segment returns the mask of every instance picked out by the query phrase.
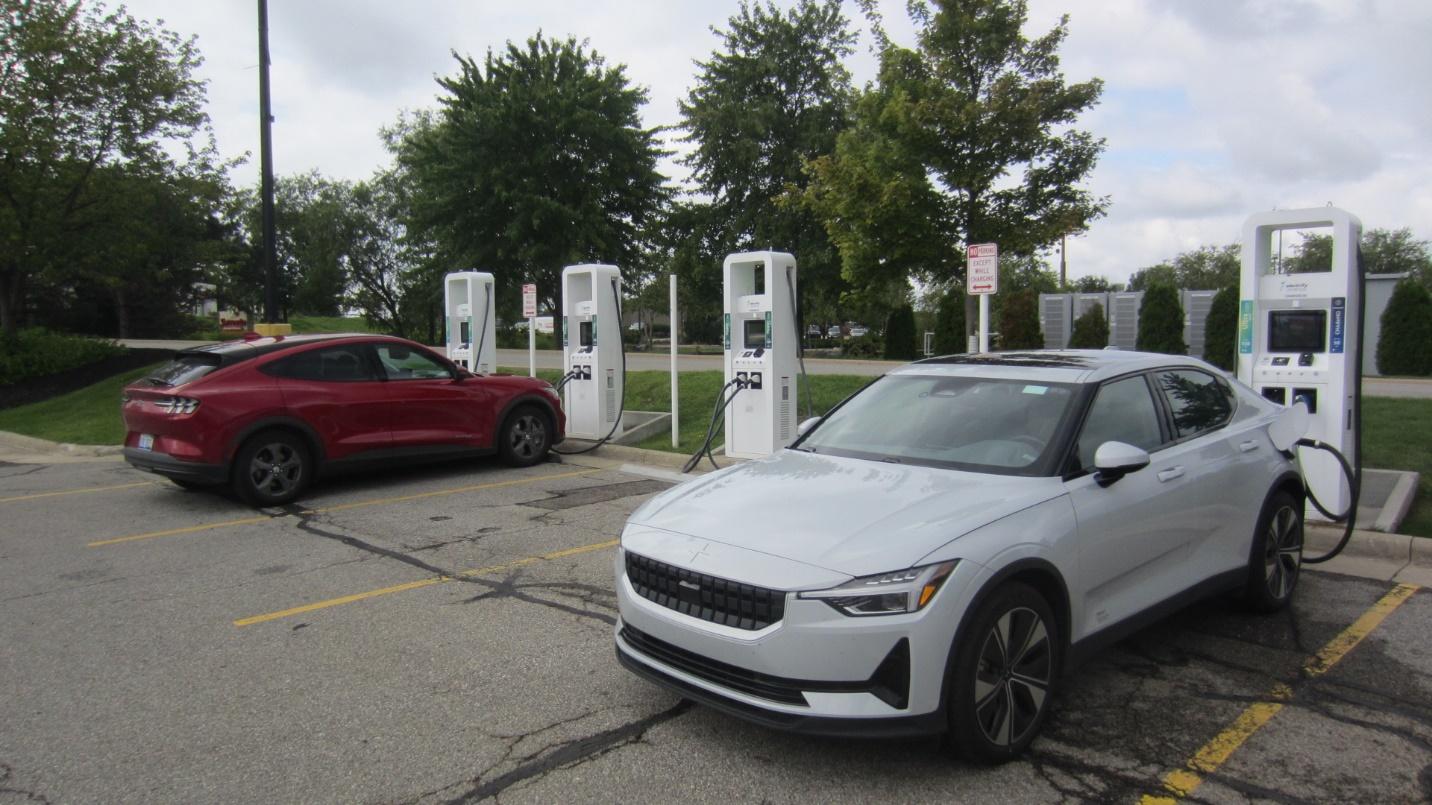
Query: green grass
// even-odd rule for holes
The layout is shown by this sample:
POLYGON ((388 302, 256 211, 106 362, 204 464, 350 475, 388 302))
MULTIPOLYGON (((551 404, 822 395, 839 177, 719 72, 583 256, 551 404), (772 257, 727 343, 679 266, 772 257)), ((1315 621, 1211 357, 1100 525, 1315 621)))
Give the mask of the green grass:
POLYGON ((352 332, 365 333, 374 331, 363 317, 292 315, 289 320, 294 334, 319 333, 343 333, 352 332))
POLYGON ((1432 537, 1432 401, 1421 399, 1403 399, 1369 397, 1364 399, 1363 414, 1363 465, 1371 468, 1409 470, 1420 473, 1419 486, 1411 509, 1398 531, 1403 534, 1432 537))
POLYGON ((49 400, 0 411, 0 430, 8 431, 58 442, 93 445, 116 445, 122 442, 125 430, 120 414, 120 395, 122 387, 152 370, 157 364, 108 378, 90 386, 49 400))

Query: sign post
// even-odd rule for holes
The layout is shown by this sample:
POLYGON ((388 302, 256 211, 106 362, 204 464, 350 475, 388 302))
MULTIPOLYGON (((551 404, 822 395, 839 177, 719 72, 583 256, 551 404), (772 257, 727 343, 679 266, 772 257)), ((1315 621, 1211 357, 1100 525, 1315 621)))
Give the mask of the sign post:
POLYGON ((671 401, 671 436, 673 449, 679 447, 679 414, 678 391, 678 335, 679 331, 677 297, 677 275, 673 273, 669 279, 669 326, 671 401))
POLYGON ((989 296, 998 292, 998 249, 995 243, 969 245, 967 251, 967 293, 979 296, 978 352, 989 352, 989 296))
POLYGON ((536 377, 535 364, 535 341, 537 306, 537 288, 535 284, 524 284, 522 288, 523 300, 523 315, 528 321, 529 343, 529 377, 536 377))

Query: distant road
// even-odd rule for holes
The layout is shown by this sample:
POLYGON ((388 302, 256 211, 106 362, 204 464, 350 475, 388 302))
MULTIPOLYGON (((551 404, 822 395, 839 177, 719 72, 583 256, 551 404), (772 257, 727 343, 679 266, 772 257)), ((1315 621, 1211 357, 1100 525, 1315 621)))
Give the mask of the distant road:
MULTIPOLYGON (((1432 399, 1432 379, 1365 377, 1363 385, 1366 396, 1432 399)), ((811 374, 832 374, 877 376, 903 364, 902 362, 819 358, 806 358, 806 369, 811 374)), ((669 355, 665 353, 627 353, 628 368, 634 371, 663 371, 669 369, 669 355)), ((678 357, 679 371, 721 371, 723 358, 717 355, 682 355, 678 357)), ((138 340, 128 339, 120 342, 132 348, 181 349, 213 342, 194 341, 138 340)), ((525 368, 528 364, 527 350, 499 349, 498 362, 502 367, 525 368)), ((537 369, 557 369, 561 367, 561 352, 557 350, 537 350, 536 355, 537 369)))

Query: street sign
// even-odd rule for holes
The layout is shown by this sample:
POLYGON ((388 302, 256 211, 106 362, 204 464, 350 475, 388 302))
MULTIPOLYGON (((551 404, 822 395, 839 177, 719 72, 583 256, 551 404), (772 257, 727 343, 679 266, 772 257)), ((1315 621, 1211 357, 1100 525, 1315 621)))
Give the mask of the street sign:
POLYGON ((535 284, 524 284, 522 287, 523 301, 523 317, 529 319, 535 318, 537 314, 537 288, 535 284))
POLYGON ((970 244, 967 250, 967 293, 974 295, 987 295, 996 293, 998 288, 998 251, 996 243, 970 244))

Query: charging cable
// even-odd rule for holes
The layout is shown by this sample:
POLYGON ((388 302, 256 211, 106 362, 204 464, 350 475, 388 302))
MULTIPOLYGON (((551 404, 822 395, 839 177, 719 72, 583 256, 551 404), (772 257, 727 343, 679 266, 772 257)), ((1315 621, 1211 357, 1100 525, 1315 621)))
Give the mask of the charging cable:
POLYGON ((691 472, 700 462, 703 456, 709 460, 713 468, 720 469, 719 465, 715 462, 711 447, 717 428, 717 424, 723 412, 736 398, 740 391, 749 385, 749 381, 741 378, 734 378, 718 391, 717 398, 702 446, 688 459, 682 470, 683 474, 691 472), (727 391, 734 387, 734 391, 727 395, 727 391))

